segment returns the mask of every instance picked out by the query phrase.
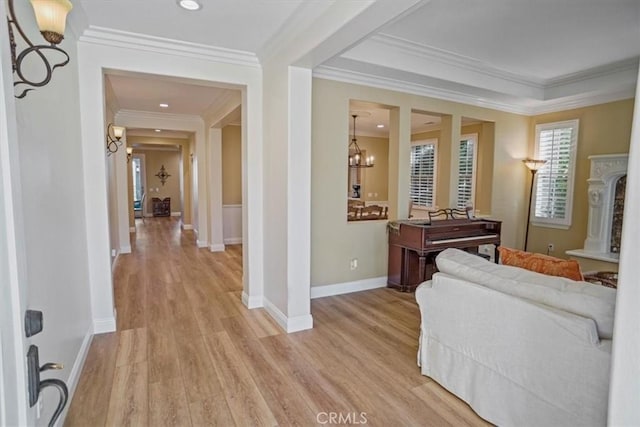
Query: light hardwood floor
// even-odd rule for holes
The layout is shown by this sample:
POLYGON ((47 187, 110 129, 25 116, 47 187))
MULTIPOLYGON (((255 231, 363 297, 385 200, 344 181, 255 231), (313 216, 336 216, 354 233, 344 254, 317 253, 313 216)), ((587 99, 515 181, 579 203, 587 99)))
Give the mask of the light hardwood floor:
POLYGON ((182 232, 175 218, 154 218, 138 222, 133 254, 120 256, 114 275, 118 332, 95 336, 65 423, 69 426, 174 426, 330 425, 331 417, 342 424, 439 426, 486 425, 469 407, 428 378, 421 375, 416 363, 419 322, 419 313, 413 294, 383 289, 312 300, 313 330, 286 335, 263 309, 247 310, 241 303, 242 254, 240 246, 230 246, 223 254, 195 248, 193 232, 182 232))

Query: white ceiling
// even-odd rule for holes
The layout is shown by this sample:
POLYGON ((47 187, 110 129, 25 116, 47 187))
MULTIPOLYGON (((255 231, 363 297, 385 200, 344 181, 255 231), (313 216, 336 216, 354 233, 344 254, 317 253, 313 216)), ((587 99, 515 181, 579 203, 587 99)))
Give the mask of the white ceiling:
POLYGON ((265 44, 278 30, 304 0, 202 0, 203 8, 195 13, 179 8, 174 0, 80 0, 80 4, 84 10, 90 25, 164 38, 249 52, 259 52, 265 44))
MULTIPOLYGON (((329 58, 313 64, 315 76, 376 86, 525 114, 532 114, 633 97, 640 53, 640 0, 394 0, 391 4, 367 0, 357 4, 362 11, 349 22, 335 24, 334 36, 326 38, 323 52, 338 53, 324 56, 307 52, 307 57, 329 58)), ((164 39, 196 43, 231 52, 242 51, 257 63, 280 45, 294 46, 312 30, 332 27, 326 22, 329 8, 348 8, 353 4, 323 0, 204 0, 201 12, 187 12, 177 7, 175 0, 80 0, 76 12, 85 14, 90 28, 101 27, 164 39)), ((145 75, 116 75, 108 76, 119 109, 207 116, 239 100, 239 90, 145 75), (170 103, 168 110, 158 108, 160 102, 170 103)), ((369 129, 368 119, 362 118, 362 132, 378 132, 373 119, 369 129)))

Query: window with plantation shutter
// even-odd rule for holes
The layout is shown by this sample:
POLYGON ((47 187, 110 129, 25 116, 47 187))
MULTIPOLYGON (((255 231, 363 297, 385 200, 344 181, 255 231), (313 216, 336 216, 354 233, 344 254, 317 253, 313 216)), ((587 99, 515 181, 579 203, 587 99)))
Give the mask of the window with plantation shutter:
POLYGON ((531 217, 531 222, 537 225, 567 228, 571 225, 571 219, 573 200, 573 192, 578 133, 578 120, 536 125, 536 158, 546 160, 545 164, 536 172, 535 179, 531 217))
POLYGON ((458 173, 457 196, 456 206, 459 208, 464 208, 468 206, 474 206, 475 186, 475 179, 477 144, 477 135, 463 135, 460 141, 458 160, 458 173))
POLYGON ((436 156, 436 150, 437 140, 431 139, 432 140, 416 141, 412 143, 410 165, 411 174, 410 181, 410 198, 413 202, 413 206, 420 207, 434 207, 435 196, 436 156))

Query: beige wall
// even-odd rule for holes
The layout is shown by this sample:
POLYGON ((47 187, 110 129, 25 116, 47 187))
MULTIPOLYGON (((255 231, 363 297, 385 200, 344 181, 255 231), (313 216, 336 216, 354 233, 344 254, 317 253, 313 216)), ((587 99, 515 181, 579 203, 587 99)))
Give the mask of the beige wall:
MULTIPOLYGON (((348 155, 349 100, 361 100, 390 106, 392 110, 390 127, 388 199, 392 205, 389 210, 405 212, 408 206, 408 199, 399 197, 399 191, 408 195, 409 162, 407 155, 410 142, 410 110, 435 111, 450 116, 443 118, 451 124, 439 139, 442 145, 460 136, 460 117, 472 117, 482 121, 495 122, 494 165, 490 215, 503 221, 503 242, 507 245, 522 245, 524 232, 526 203, 524 190, 528 173, 520 160, 527 156, 529 127, 529 117, 419 96, 316 78, 313 83, 311 223, 311 282, 313 286, 333 284, 387 276, 387 237, 385 221, 346 222, 347 201, 345 186, 348 171, 344 164, 348 155), (358 258, 358 269, 350 270, 349 265, 352 258, 358 258), (453 129, 452 123, 458 123, 457 129, 453 129), (392 134, 399 131, 399 137, 392 134)), ((450 154, 440 145, 439 159, 446 159, 450 154)), ((451 181, 447 177, 442 179, 444 185, 451 181)))
MULTIPOLYGON (((628 153, 631 131, 631 124, 633 112, 633 99, 620 101, 572 110, 535 116, 531 118, 529 134, 530 154, 533 155, 535 147, 535 128, 537 124, 575 119, 579 119, 578 148, 575 175, 574 198, 571 227, 567 230, 535 226, 531 225, 529 234, 528 251, 546 253, 548 243, 554 243, 555 251, 550 255, 567 258, 565 251, 573 249, 583 248, 587 232, 587 226, 588 218, 587 181, 590 171, 590 162, 587 156, 603 154, 628 153)), ((530 181, 527 181, 526 194, 528 195, 530 181)))
POLYGON ((222 189, 223 205, 237 205, 242 204, 242 185, 241 162, 241 126, 230 125, 223 127, 222 132, 222 189))
POLYGON ((362 136, 358 136, 357 141, 358 145, 363 152, 365 156, 374 156, 374 166, 370 168, 360 168, 362 186, 361 193, 364 201, 388 201, 388 187, 389 189, 388 175, 389 139, 385 138, 362 136))
POLYGON ((146 209, 146 214, 152 214, 152 205, 151 200, 156 197, 162 199, 169 197, 171 198, 171 212, 181 212, 182 208, 181 204, 180 181, 180 153, 176 151, 144 150, 134 149, 134 154, 144 154, 145 159, 146 191, 147 196, 146 209), (166 180, 164 186, 157 174, 159 173, 162 166, 164 166, 166 171, 170 176, 166 180))
MULTIPOLYGON (((478 134, 478 140, 476 178, 476 187, 474 209, 479 210, 481 215, 490 215, 491 211, 493 180, 493 172, 494 142, 495 136, 494 123, 487 122, 465 126, 460 130, 460 135, 473 134, 478 134)), ((456 165, 451 165, 451 137, 442 138, 442 133, 447 134, 439 130, 412 134, 411 141, 434 139, 438 139, 437 158, 435 205, 440 208, 452 207, 449 202, 452 168, 455 172, 456 165)), ((444 121, 448 126, 451 118, 445 117, 444 121)))
MULTIPOLYGON (((191 159, 190 154, 192 150, 190 140, 185 139, 154 137, 127 136, 127 145, 132 146, 139 145, 180 146, 181 151, 172 153, 179 159, 177 165, 172 166, 170 171, 168 164, 164 165, 171 176, 165 184, 164 192, 158 178, 154 176, 160 169, 162 163, 149 167, 148 153, 159 153, 159 151, 134 149, 134 153, 144 153, 146 162, 147 188, 158 187, 161 192, 157 193, 147 192, 146 208, 148 213, 152 213, 152 206, 150 202, 152 197, 171 197, 171 209, 173 213, 182 210, 182 223, 191 225, 192 211, 192 200, 191 159), (171 190, 173 195, 162 196, 168 191, 168 185, 177 185, 177 191, 171 190), (150 173, 152 179, 148 178, 150 173)), ((132 228, 135 224, 133 210, 133 198, 131 172, 130 166, 128 172, 130 225, 132 228)))

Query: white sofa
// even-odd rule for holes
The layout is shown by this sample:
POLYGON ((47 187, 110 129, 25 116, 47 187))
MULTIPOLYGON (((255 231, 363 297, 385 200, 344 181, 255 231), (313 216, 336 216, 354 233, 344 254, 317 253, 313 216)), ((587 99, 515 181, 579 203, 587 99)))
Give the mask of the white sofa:
POLYGON ((418 362, 422 372, 465 401, 483 418, 500 426, 606 426, 610 367, 611 342, 616 291, 602 286, 539 274, 515 267, 494 264, 479 257, 456 249, 446 249, 436 259, 439 271, 431 280, 420 285, 415 293, 421 312, 421 329, 418 362))

